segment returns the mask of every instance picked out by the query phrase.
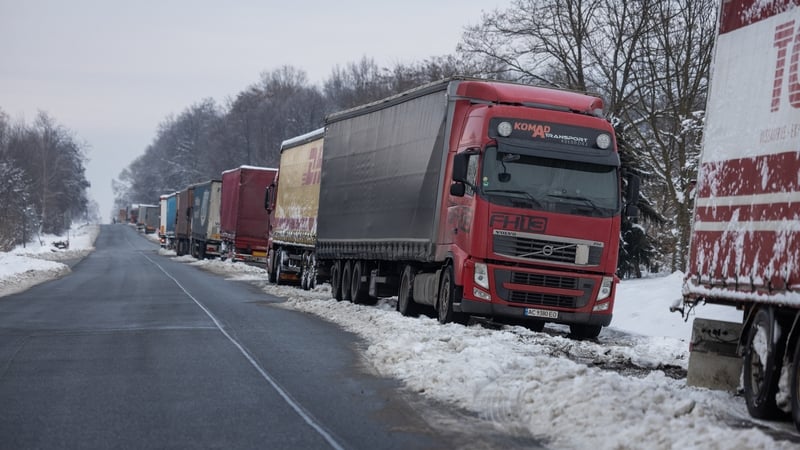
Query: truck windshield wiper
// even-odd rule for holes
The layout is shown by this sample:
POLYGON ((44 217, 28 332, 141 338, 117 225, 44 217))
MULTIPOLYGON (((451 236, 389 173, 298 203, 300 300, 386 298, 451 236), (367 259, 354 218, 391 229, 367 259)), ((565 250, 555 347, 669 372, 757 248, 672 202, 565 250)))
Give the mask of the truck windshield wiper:
POLYGON ((522 195, 534 205, 541 207, 541 203, 528 192, 527 191, 519 190, 492 189, 484 190, 484 193, 489 194, 508 193, 513 194, 517 194, 522 195))
POLYGON ((557 194, 546 194, 550 197, 560 198, 570 200, 582 201, 591 206, 594 211, 602 212, 602 208, 598 207, 592 200, 586 197, 557 194))

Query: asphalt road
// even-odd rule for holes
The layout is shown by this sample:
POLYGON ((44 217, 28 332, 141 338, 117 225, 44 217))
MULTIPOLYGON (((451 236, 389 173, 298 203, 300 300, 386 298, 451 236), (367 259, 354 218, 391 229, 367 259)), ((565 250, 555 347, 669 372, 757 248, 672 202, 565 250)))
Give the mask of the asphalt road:
POLYGON ((231 448, 304 449, 345 448, 384 449, 530 446, 531 441, 522 442, 471 426, 472 418, 418 398, 402 389, 398 382, 377 377, 359 367, 356 337, 316 317, 271 306, 282 299, 269 296, 250 284, 231 281, 159 255, 157 246, 125 225, 104 225, 96 242, 96 251, 74 266, 70 275, 0 299, 0 448, 231 448), (483 437, 473 440, 464 429, 483 437))

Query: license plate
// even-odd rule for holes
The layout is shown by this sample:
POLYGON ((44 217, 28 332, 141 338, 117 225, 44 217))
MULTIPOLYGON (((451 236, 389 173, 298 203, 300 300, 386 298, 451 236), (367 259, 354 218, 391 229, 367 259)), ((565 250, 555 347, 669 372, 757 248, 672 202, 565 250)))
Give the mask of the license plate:
POLYGON ((556 319, 558 318, 558 313, 557 311, 537 309, 533 308, 525 308, 524 313, 525 316, 534 317, 539 317, 543 318, 556 319))

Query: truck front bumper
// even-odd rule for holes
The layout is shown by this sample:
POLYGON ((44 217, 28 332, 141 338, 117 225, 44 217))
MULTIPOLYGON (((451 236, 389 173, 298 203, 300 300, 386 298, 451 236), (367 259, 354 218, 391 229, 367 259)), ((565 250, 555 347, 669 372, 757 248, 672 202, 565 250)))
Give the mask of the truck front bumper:
POLYGON ((526 308, 466 299, 462 299, 461 304, 454 304, 454 309, 467 314, 479 316, 485 316, 489 317, 493 316, 535 320, 541 320, 553 323, 578 323, 592 325, 608 326, 611 322, 612 318, 612 314, 576 313, 572 312, 558 311, 558 318, 544 318, 525 315, 526 308))

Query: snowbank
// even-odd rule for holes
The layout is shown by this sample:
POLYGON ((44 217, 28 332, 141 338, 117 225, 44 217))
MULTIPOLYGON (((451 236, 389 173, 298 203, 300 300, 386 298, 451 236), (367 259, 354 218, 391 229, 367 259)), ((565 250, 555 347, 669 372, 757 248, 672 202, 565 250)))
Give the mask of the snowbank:
POLYGON ((70 272, 69 266, 61 261, 75 260, 84 257, 94 250, 94 243, 99 231, 99 226, 91 224, 75 224, 65 236, 44 235, 39 239, 6 253, 0 253, 0 297, 23 291, 39 283, 66 275, 70 272), (57 248, 54 243, 68 243, 68 248, 57 248))

